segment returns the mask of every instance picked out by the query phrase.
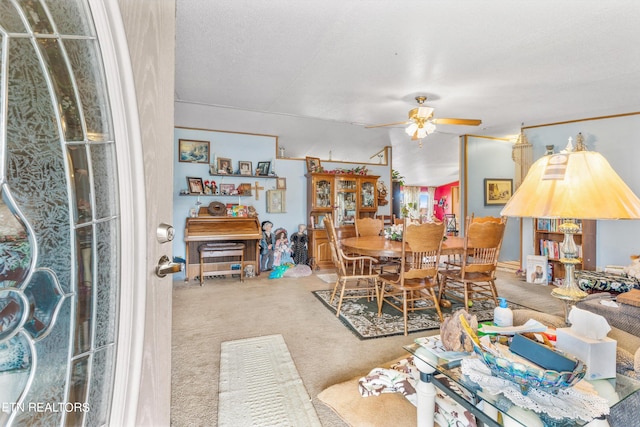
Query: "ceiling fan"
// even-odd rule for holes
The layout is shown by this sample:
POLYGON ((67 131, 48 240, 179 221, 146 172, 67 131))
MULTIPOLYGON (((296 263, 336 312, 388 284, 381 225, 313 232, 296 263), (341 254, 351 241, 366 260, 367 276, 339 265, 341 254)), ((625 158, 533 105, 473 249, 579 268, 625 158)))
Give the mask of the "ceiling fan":
POLYGON ((481 124, 481 120, 475 119, 443 118, 432 118, 433 114, 434 108, 423 105, 427 98, 426 96, 416 96, 415 98, 419 105, 409 111, 407 121, 384 124, 380 125, 366 126, 366 128, 374 128, 406 124, 410 124, 405 130, 408 135, 411 135, 411 140, 420 140, 420 146, 422 146, 422 138, 434 132, 437 124, 477 126, 481 124))

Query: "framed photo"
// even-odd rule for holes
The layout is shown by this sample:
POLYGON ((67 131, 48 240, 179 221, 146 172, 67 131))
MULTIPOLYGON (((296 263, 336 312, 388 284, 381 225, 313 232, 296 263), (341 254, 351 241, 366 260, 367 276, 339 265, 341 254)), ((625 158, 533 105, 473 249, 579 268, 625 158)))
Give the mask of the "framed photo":
POLYGON ((543 285, 548 285, 549 281, 548 266, 548 260, 547 256, 528 255, 526 259, 526 282, 531 283, 543 285))
POLYGON ((224 195, 232 195, 235 191, 235 184, 220 184, 220 193, 224 195))
POLYGON ((321 169, 321 162, 319 158, 313 157, 306 157, 306 163, 308 172, 319 172, 321 169))
POLYGON ((505 205, 511 197, 513 192, 513 179, 496 179, 484 178, 484 205, 488 206, 505 205))
POLYGON ((285 195, 285 190, 267 190, 267 213, 282 213, 286 212, 285 195))
POLYGON ((278 177, 277 180, 276 188, 279 189, 286 189, 286 178, 280 177, 278 177))
POLYGON ((221 157, 217 158, 217 173, 220 174, 233 174, 232 162, 231 159, 227 158, 219 158, 221 157))
POLYGON ((252 162, 250 161, 239 161, 239 166, 238 170, 240 175, 252 175, 252 162))
POLYGON ((201 163, 208 164, 210 160, 210 141, 205 141, 193 140, 179 139, 179 162, 201 163))
POLYGON ((256 175, 265 175, 265 176, 269 174, 270 166, 271 161, 262 161, 257 163, 256 175))
POLYGON ((204 192, 204 186, 202 178, 192 177, 187 177, 188 188, 189 190, 189 194, 203 194, 204 192))
POLYGON ((217 166, 214 164, 209 164, 209 173, 210 175, 214 175, 217 174, 217 166))

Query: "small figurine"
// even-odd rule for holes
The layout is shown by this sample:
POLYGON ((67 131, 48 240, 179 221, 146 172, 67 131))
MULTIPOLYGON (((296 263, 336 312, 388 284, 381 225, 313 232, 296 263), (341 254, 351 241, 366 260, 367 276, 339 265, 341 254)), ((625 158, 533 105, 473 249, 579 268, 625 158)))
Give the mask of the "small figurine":
POLYGON ((298 227, 298 231, 292 235, 291 240, 292 244, 293 260, 295 264, 307 264, 308 260, 308 237, 306 233, 306 225, 301 223, 298 227))
POLYGON ((269 221, 263 221, 261 225, 262 231, 262 238, 260 242, 260 271, 269 271, 273 269, 274 257, 275 236, 272 232, 273 223, 269 221))
POLYGON ((274 251, 274 266, 279 266, 287 264, 292 264, 293 260, 291 256, 292 251, 288 239, 286 230, 280 228, 275 231, 276 241, 274 251))

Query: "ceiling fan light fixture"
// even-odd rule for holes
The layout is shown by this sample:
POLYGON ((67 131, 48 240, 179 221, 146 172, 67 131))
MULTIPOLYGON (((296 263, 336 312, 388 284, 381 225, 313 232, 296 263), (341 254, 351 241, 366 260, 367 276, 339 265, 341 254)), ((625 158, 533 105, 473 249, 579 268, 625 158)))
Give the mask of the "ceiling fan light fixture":
POLYGON ((409 136, 413 136, 418 129, 418 124, 414 122, 412 122, 406 129, 405 127, 405 131, 409 136))
POLYGON ((434 108, 426 106, 421 106, 412 109, 409 111, 408 116, 410 120, 422 119, 425 120, 431 117, 433 113, 434 109, 434 108))

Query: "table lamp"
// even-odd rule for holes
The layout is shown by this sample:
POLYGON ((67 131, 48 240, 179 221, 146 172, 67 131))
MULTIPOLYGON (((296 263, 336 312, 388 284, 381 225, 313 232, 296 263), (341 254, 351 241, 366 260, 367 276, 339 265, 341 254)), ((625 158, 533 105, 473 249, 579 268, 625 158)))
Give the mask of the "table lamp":
POLYGON ((565 267, 565 279, 563 285, 553 290, 552 295, 568 303, 582 299, 588 295, 579 288, 575 281, 574 272, 575 265, 581 263, 577 258, 577 248, 572 236, 580 230, 574 219, 612 220, 623 219, 640 219, 640 200, 629 188, 611 167, 605 158, 599 153, 585 150, 583 145, 579 145, 580 150, 573 150, 570 137, 567 149, 559 153, 547 155, 536 161, 531 167, 522 183, 502 210, 500 215, 516 217, 532 217, 556 219, 566 219, 558 230, 564 233, 564 240, 560 246, 565 256, 559 260, 565 267))

